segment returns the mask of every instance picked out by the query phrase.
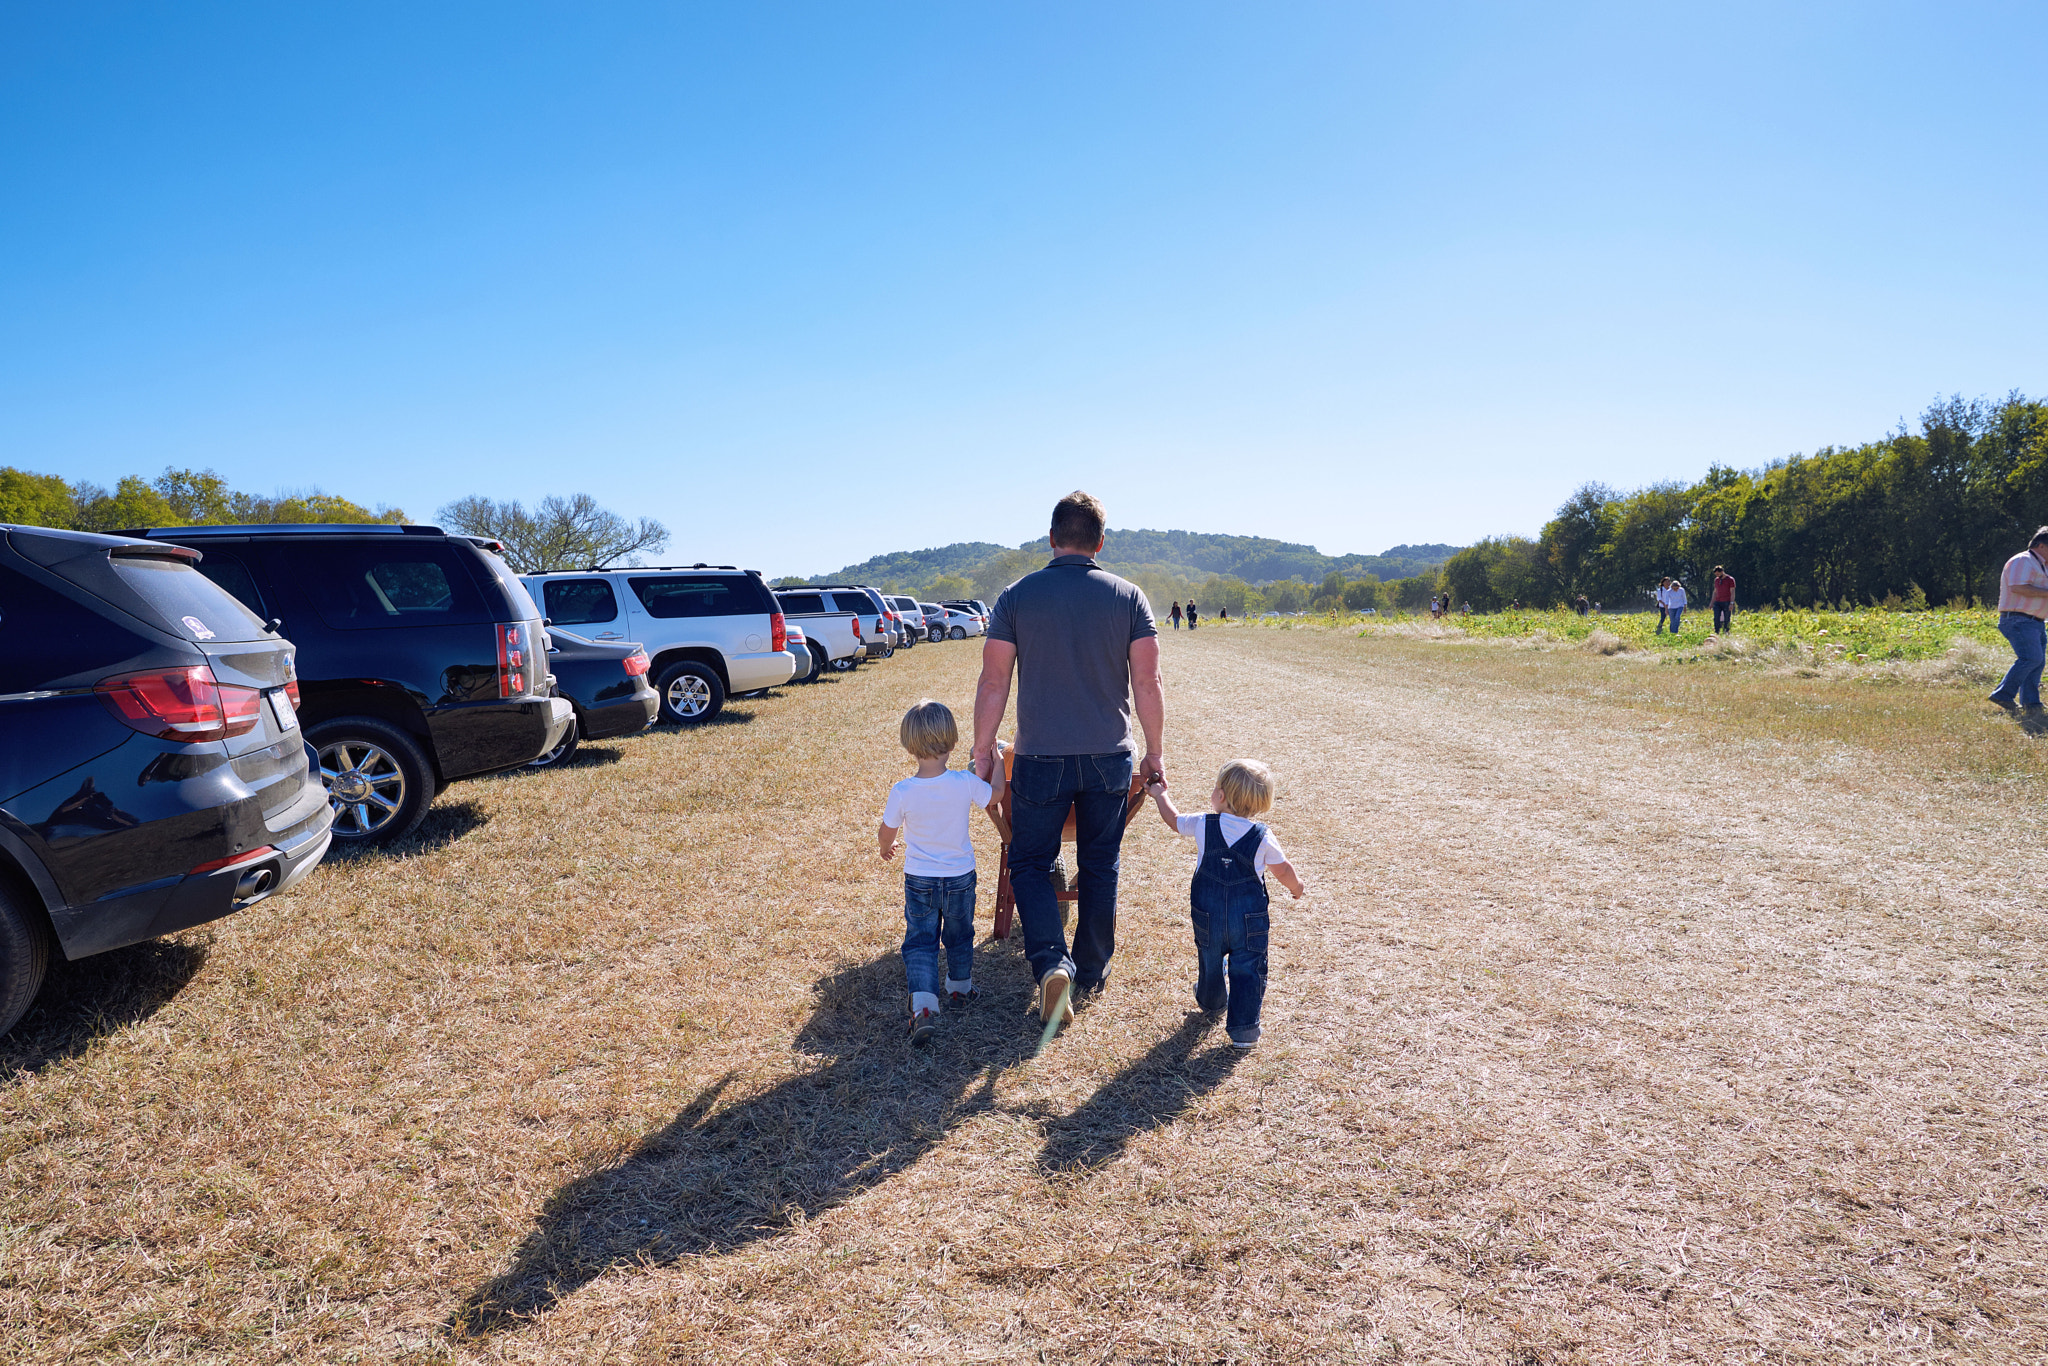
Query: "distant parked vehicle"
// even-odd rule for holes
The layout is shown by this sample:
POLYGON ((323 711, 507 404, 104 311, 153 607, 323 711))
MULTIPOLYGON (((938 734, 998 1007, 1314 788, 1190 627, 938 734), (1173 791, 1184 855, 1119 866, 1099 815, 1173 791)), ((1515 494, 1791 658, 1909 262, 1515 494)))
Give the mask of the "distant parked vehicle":
POLYGON ((547 657, 557 696, 569 699, 576 713, 558 746, 528 763, 533 768, 560 767, 572 758, 582 739, 597 740, 638 733, 654 724, 659 714, 659 697, 647 680, 651 661, 638 643, 595 642, 559 627, 549 627, 547 657))
POLYGON ((71 961, 230 915, 290 888, 319 862, 329 846, 333 819, 298 718, 298 685, 292 644, 197 571, 198 552, 140 539, 0 525, 0 1033, 19 1021, 43 983, 52 942, 71 961))
POLYGON ((896 595, 883 597, 899 630, 898 646, 907 649, 912 648, 925 638, 922 613, 915 600, 905 596, 896 595))
POLYGON ((950 639, 957 640, 985 634, 985 622, 982 617, 955 607, 942 608, 944 616, 940 628, 950 639))
POLYGON ((946 638, 943 607, 936 603, 920 601, 917 604, 922 616, 926 638, 931 641, 939 641, 946 638))
POLYGON ((305 736, 319 754, 320 771, 335 810, 334 839, 345 847, 383 844, 416 830, 434 797, 452 781, 524 765, 557 748, 575 715, 570 701, 550 696, 542 623, 533 602, 488 542, 426 526, 290 525, 158 528, 136 533, 158 542, 190 546, 204 553, 198 569, 297 645, 305 736))
POLYGON ((578 631, 594 641, 637 639, 649 653, 663 720, 675 724, 699 723, 717 717, 728 696, 778 686, 791 680, 795 663, 786 652, 786 625, 777 602, 757 571, 701 564, 684 567, 640 568, 522 576, 552 623, 578 631))
POLYGON ((785 613, 786 651, 792 658, 795 670, 792 675, 790 682, 805 682, 813 680, 822 671, 823 663, 810 651, 807 635, 800 626, 788 622, 785 613))
POLYGON ((849 671, 867 656, 868 648, 861 624, 862 614, 874 611, 865 596, 846 589, 836 594, 808 589, 782 589, 774 593, 789 626, 802 625, 809 648, 821 670, 849 671))
POLYGON ((990 615, 990 607, 982 600, 945 600, 941 605, 950 609, 957 609, 978 616, 985 626, 990 615))
POLYGON ((870 587, 857 585, 827 585, 814 590, 828 594, 839 608, 859 611, 869 658, 891 658, 902 633, 901 623, 878 591, 870 587))

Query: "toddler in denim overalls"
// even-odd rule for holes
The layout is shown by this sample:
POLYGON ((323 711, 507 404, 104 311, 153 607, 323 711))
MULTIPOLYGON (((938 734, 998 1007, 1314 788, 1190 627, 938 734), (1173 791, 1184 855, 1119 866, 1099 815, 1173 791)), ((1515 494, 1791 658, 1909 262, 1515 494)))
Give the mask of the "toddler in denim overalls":
POLYGON ((975 857, 969 834, 971 810, 988 807, 992 786, 967 770, 950 770, 946 762, 957 743, 957 725, 949 708, 928 698, 908 710, 898 732, 905 749, 918 761, 916 774, 893 785, 878 829, 879 855, 885 862, 893 856, 899 832, 905 841, 905 935, 902 951, 910 997, 909 1039, 914 1045, 928 1042, 939 1020, 940 944, 945 950, 944 986, 950 1006, 962 1009, 978 997, 972 981, 976 887, 975 857))
POLYGON ((1178 834, 1197 842, 1198 860, 1190 891, 1193 932, 1198 955, 1197 1006, 1208 1015, 1226 1010, 1226 1027, 1233 1046, 1249 1049, 1262 1035, 1260 1019, 1267 974, 1269 900, 1263 874, 1269 870, 1299 900, 1304 886, 1265 825, 1253 819, 1271 808, 1275 786, 1266 764, 1235 759, 1222 768, 1210 799, 1212 814, 1181 816, 1173 806, 1161 780, 1146 785, 1164 822, 1178 834))

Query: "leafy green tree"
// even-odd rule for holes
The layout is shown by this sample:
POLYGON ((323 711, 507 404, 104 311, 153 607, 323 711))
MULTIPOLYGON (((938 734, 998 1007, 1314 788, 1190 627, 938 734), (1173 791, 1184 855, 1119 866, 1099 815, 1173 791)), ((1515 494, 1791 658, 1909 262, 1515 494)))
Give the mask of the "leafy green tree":
POLYGON ((920 596, 926 600, 933 601, 965 600, 973 597, 973 584, 963 576, 955 574, 941 574, 930 581, 920 596))
POLYGON ((1379 607, 1381 583, 1377 576, 1368 574, 1361 578, 1349 581, 1344 585, 1341 596, 1344 607, 1348 610, 1358 612, 1379 607))
POLYGON ((76 514, 76 500, 70 486, 60 477, 36 474, 10 467, 0 467, 0 523, 61 528, 72 527, 76 514))

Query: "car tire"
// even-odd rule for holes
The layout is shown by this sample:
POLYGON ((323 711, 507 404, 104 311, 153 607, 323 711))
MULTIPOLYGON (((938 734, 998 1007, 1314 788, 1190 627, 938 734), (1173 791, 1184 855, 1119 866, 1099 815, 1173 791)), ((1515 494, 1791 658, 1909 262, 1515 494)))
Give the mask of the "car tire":
POLYGON ((49 937, 40 913, 18 892, 0 878, 0 1036, 12 1028, 29 1009, 41 987, 48 969, 49 937))
POLYGON ((561 740, 555 748, 532 760, 525 766, 529 769, 556 769, 564 767, 572 760, 580 744, 580 722, 572 718, 561 740))
POLYGON ((823 647, 815 643, 809 643, 809 649, 813 659, 813 668, 806 681, 815 681, 823 675, 830 662, 823 647))
POLYGON ((839 659, 831 661, 831 666, 836 672, 851 673, 857 666, 859 661, 857 656, 850 655, 839 659))
POLYGON ((336 718, 308 728, 306 738, 319 755, 319 772, 334 811, 333 842, 343 848, 384 845, 412 833, 424 819, 438 786, 437 775, 419 743, 401 728, 375 717, 355 716, 336 718))
POLYGON ((950 638, 956 641, 964 640, 967 634, 963 628, 956 626, 950 630, 950 638))
POLYGON ((660 697, 661 719, 669 724, 684 725, 698 724, 715 718, 721 711, 726 698, 725 688, 716 671, 708 664, 693 660, 684 660, 665 669, 656 687, 660 697))
POLYGON ((892 658, 897 648, 892 644, 885 644, 881 653, 881 657, 885 659, 892 658))

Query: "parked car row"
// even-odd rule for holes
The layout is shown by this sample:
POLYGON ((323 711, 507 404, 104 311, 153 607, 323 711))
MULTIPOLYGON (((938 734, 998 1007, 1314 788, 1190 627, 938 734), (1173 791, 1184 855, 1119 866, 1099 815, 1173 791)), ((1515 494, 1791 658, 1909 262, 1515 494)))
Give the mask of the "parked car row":
POLYGON ((717 717, 725 701, 930 642, 984 633, 987 613, 982 602, 923 603, 856 585, 771 591, 758 572, 707 564, 515 576, 497 543, 422 526, 265 525, 134 529, 118 537, 0 524, 0 1033, 33 1002, 53 947, 71 960, 160 936, 241 910, 293 886, 334 846, 383 844, 412 832, 450 782, 516 768, 561 766, 585 740, 635 733, 662 719, 688 725, 717 717))

